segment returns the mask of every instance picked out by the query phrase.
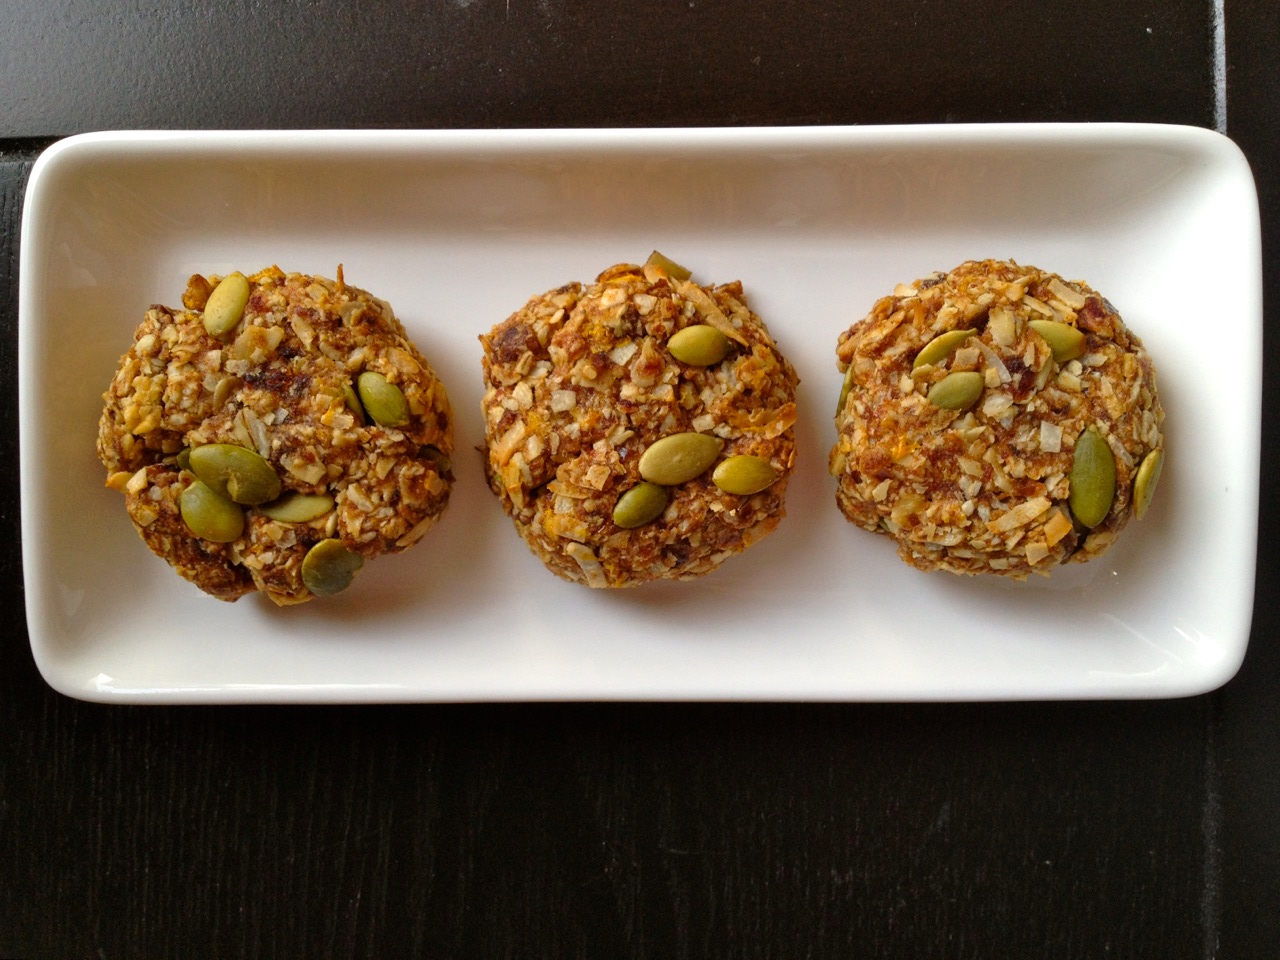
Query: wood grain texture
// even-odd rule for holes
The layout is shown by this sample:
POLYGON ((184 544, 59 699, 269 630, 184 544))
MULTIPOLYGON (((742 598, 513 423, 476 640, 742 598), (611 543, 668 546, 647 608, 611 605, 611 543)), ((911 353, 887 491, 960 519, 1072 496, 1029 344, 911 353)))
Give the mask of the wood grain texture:
POLYGON ((19 869, 0 914, 24 919, 0 943, 8 956, 423 956, 708 957, 987 956, 997 942, 1012 956, 1183 956, 1185 944, 1202 942, 1202 703, 972 707, 561 706, 352 709, 109 709, 63 700, 28 682, 43 715, 17 728, 21 767, 21 806, 5 815, 3 859, 19 869))
POLYGON ((1221 774, 1217 784, 1220 828, 1215 839, 1221 866, 1219 957, 1257 957, 1273 955, 1280 940, 1280 911, 1273 909, 1280 897, 1280 637, 1280 495, 1275 479, 1280 475, 1280 396, 1280 338, 1277 334, 1277 286, 1280 282, 1280 112, 1273 94, 1275 77, 1280 75, 1280 53, 1274 41, 1280 34, 1280 7, 1272 3, 1230 3, 1226 5, 1227 73, 1227 131, 1248 156, 1257 184, 1262 212, 1264 297, 1262 454, 1258 575, 1251 642, 1241 674, 1218 695, 1213 732, 1221 774))
POLYGON ((423 5, 391 0, 353 5, 335 0, 140 5, 126 0, 20 0, 6 12, 7 29, 0 32, 0 89, 7 91, 0 136, 45 136, 102 128, 654 126, 1044 120, 1143 120, 1213 124, 1210 5, 1199 0, 1135 0, 1120 7, 1102 0, 1026 6, 995 0, 959 4, 938 0, 832 3, 821 0, 769 0, 747 4, 668 0, 637 6, 615 0, 448 0, 423 5))

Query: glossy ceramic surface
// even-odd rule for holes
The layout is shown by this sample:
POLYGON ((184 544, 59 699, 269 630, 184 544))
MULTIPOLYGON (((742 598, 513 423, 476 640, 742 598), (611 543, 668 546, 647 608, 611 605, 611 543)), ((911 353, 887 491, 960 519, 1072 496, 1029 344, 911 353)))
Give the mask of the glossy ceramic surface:
POLYGON ((1257 201, 1248 167, 1231 141, 1201 129, 1140 125, 990 126, 672 130, 92 134, 60 142, 39 158, 27 191, 22 242, 20 321, 21 482, 27 613, 33 653, 48 683, 71 696, 117 702, 384 701, 595 699, 945 700, 1180 696, 1215 688, 1238 669, 1249 634, 1257 529, 1261 348, 1261 275, 1257 201), (347 594, 282 611, 255 597, 224 605, 179 579, 140 542, 93 452, 100 397, 148 304, 178 304, 188 274, 255 270, 274 262, 287 270, 334 275, 388 299, 448 387, 458 418, 457 486, 442 522, 419 547, 369 564, 347 594), (840 379, 833 356, 837 335, 898 283, 980 257, 1011 258, 1091 283, 1115 304, 1155 357, 1167 420, 1168 461, 1153 508, 1104 558, 1023 583, 922 574, 901 564, 889 543, 843 521, 825 467, 840 379), (527 551, 485 485, 480 468, 480 335, 537 293, 657 249, 692 268, 701 281, 743 280, 749 298, 801 375, 800 458, 784 521, 773 535, 701 580, 604 594, 556 580, 527 551))

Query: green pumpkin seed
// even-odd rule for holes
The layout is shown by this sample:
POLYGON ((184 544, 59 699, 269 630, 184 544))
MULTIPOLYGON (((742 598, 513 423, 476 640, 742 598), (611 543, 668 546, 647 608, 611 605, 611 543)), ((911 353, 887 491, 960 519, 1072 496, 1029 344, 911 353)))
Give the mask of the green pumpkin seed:
POLYGON ((221 496, 240 504, 255 505, 274 501, 281 493, 281 481, 269 462, 253 451, 239 445, 218 443, 202 445, 193 449, 190 455, 190 469, 201 480, 221 496))
POLYGON ((443 477, 449 475, 452 469, 451 458, 439 448, 433 445, 426 445, 420 449, 420 455, 434 464, 438 475, 443 477))
POLYGON ((836 416, 839 417, 843 412, 855 380, 853 363, 851 362, 844 376, 837 406, 836 416))
POLYGON ((407 400, 399 387, 391 383, 382 374, 371 371, 365 371, 359 375, 356 387, 360 401, 366 414, 378 424, 385 427, 402 427, 409 423, 409 410, 407 400))
POLYGON ((731 342, 723 333, 711 326, 703 324, 694 324, 680 330, 670 337, 667 344, 668 350, 675 359, 683 363, 694 366, 708 367, 720 363, 730 351, 731 342))
POLYGON ((935 365, 941 363, 947 359, 961 343, 977 332, 971 329, 958 329, 945 332, 933 338, 917 355, 913 363, 913 369, 926 365, 935 365))
POLYGON ((1028 327, 1044 338, 1051 348, 1054 359, 1060 364, 1082 356, 1086 350, 1086 337, 1082 331, 1062 322, 1036 319, 1028 322, 1028 327))
POLYGON ((974 371, 961 371, 950 374, 932 386, 926 395, 929 402, 940 408, 960 411, 967 409, 975 403, 981 394, 984 386, 984 379, 981 373, 974 371))
POLYGON ((680 484, 693 479, 705 472, 715 460, 723 446, 723 441, 711 435, 691 432, 668 435, 655 442, 642 455, 639 462, 639 471, 642 477, 651 482, 668 486, 680 484))
POLYGON ((353 415, 358 424, 363 425, 367 422, 364 410, 356 391, 349 382, 344 382, 342 386, 344 400, 348 409, 353 415))
POLYGON ((1153 450, 1145 456, 1139 467, 1134 481, 1133 492, 1135 515, 1138 519, 1142 519, 1146 513, 1154 496, 1155 491, 1162 472, 1164 459, 1163 450, 1153 450))
POLYGON ((327 514, 334 506, 334 499, 327 494, 308 494, 291 492, 271 502, 258 507, 259 512, 271 519, 281 522, 298 523, 309 522, 327 514))
POLYGON ((345 590, 363 565, 363 558, 346 547, 341 540, 331 538, 319 541, 305 555, 301 568, 301 574, 304 585, 315 596, 329 596, 345 590))
POLYGON ((175 458, 175 463, 180 470, 190 470, 190 448, 184 448, 179 451, 175 458))
POLYGON ((712 477, 713 481, 719 488, 727 493, 748 496, 759 492, 765 489, 777 480, 778 474, 767 460, 753 455, 736 455, 727 458, 717 465, 712 477))
POLYGON ((243 532, 245 520, 243 508, 219 495, 207 485, 199 480, 195 480, 180 493, 178 500, 179 512, 186 526, 196 537, 213 542, 226 543, 238 539, 243 532))
POLYGON ((690 270, 671 260, 656 250, 650 254, 646 264, 662 268, 672 280, 681 281, 688 281, 692 275, 690 270))
POLYGON ((221 280, 209 295, 205 305, 202 321, 207 331, 211 336, 220 337, 234 328, 241 320, 250 295, 250 285, 243 273, 233 272, 221 280))
POLYGON ((612 516, 615 525, 625 529, 633 529, 649 523, 658 518, 666 508, 669 501, 669 494, 667 488, 654 483, 643 481, 622 494, 617 500, 612 516))
POLYGON ((1093 528, 1103 521, 1110 511, 1114 499, 1116 484, 1116 469, 1114 456, 1107 442, 1096 427, 1088 427, 1077 440, 1069 480, 1068 504, 1072 515, 1078 523, 1087 528, 1093 528))

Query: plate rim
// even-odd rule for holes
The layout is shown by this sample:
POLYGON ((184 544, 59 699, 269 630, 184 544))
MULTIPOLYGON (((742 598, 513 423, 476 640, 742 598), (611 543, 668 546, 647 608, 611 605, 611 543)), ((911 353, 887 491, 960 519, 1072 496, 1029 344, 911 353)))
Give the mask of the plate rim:
MULTIPOLYGON (((20 230, 18 335, 20 528, 33 530, 34 467, 25 452, 34 440, 27 411, 33 402, 32 332, 36 319, 32 302, 37 269, 27 252, 38 248, 42 227, 39 218, 56 178, 74 172, 74 165, 103 159, 158 158, 216 153, 234 157, 303 153, 324 157, 389 152, 399 155, 421 151, 465 155, 480 149, 524 155, 570 151, 580 154, 645 152, 664 147, 698 152, 755 151, 779 147, 832 150, 966 146, 994 148, 1110 143, 1132 149, 1178 148, 1195 150, 1218 163, 1231 165, 1251 192, 1251 224, 1245 224, 1256 315, 1252 323, 1261 342, 1261 235, 1256 186, 1244 152, 1227 136, 1207 128, 1172 124, 1055 122, 1003 124, 921 124, 858 126, 595 128, 402 130, 124 130, 81 133, 56 141, 35 159, 26 185, 20 230)), ((67 682, 45 643, 46 627, 37 603, 47 586, 41 581, 33 537, 22 537, 22 571, 29 640, 38 669, 48 684, 69 697, 100 702, 213 703, 315 703, 638 700, 783 702, 804 699, 850 702, 919 702, 1062 699, 1045 695, 871 696, 746 696, 603 693, 599 698, 576 695, 475 695, 458 698, 423 697, 408 688, 382 691, 370 698, 366 690, 322 693, 324 685, 267 685, 263 691, 230 690, 224 685, 119 692, 67 682)), ((1247 592, 1251 602, 1244 614, 1242 641, 1192 688, 1150 691, 1150 698, 1180 697, 1208 692, 1225 684, 1237 673, 1247 652, 1256 582, 1261 446, 1261 353, 1259 349, 1248 390, 1259 412, 1247 452, 1251 461, 1252 527, 1246 534, 1254 561, 1247 592)), ((1104 690, 1088 699, 1112 699, 1104 690)))

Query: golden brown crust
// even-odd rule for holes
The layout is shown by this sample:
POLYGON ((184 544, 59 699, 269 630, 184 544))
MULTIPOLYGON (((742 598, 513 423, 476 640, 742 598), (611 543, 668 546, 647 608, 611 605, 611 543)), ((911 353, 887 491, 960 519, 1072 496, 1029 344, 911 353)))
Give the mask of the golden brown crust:
POLYGON ((840 336, 836 354, 850 390, 836 418, 838 437, 829 457, 829 470, 838 481, 837 504, 853 523, 896 539, 902 559, 917 568, 1026 577, 1031 572, 1046 573, 1061 562, 1087 560, 1104 552, 1132 516, 1132 480, 1147 453, 1163 449, 1162 418, 1152 359, 1109 302, 1086 284, 1009 261, 977 261, 899 287, 840 336), (1090 427, 1099 430, 1115 459, 1117 492, 1104 519, 1089 530, 1074 522, 1068 505, 1075 441, 1090 427), (960 411, 937 407, 925 397, 932 385, 961 370, 981 373, 983 392, 972 408, 960 411), (1080 357, 1057 362, 1047 341, 1028 325, 1034 320, 1053 320, 1085 333, 1085 346, 1080 357), (940 362, 913 366, 918 353, 940 333, 969 328, 976 332, 940 362))
POLYGON ((486 457, 488 481, 531 549, 559 577, 593 586, 623 587, 660 579, 684 579, 704 574, 771 531, 783 516, 785 491, 795 456, 795 372, 773 343, 761 319, 749 310, 739 282, 711 288, 672 279, 659 267, 619 264, 604 271, 590 287, 575 282, 536 297, 481 339, 484 349, 486 457), (779 479, 752 496, 725 493, 712 482, 711 471, 669 489, 671 500, 659 519, 634 529, 622 529, 611 518, 619 497, 641 480, 637 464, 643 451, 661 437, 684 432, 711 434, 725 442, 719 458, 748 453, 769 461, 779 479), (695 367, 675 360, 665 346, 673 333, 696 323, 716 326, 731 340, 730 354, 715 366, 695 367))
POLYGON ((215 596, 231 600, 256 587, 279 604, 310 599, 299 572, 303 555, 319 539, 336 538, 365 559, 406 548, 432 525, 446 506, 451 483, 452 417, 445 391, 386 303, 342 281, 282 272, 274 266, 250 277, 251 293, 242 321, 221 339, 209 336, 200 317, 206 298, 220 278, 192 277, 183 299, 186 310, 154 305, 145 316, 105 395, 97 446, 111 486, 124 489, 130 517, 150 547, 188 579, 215 596), (231 443, 257 451, 273 465, 287 492, 331 494, 335 507, 319 519, 302 523, 280 522, 249 509, 243 537, 225 546, 195 540, 177 513, 176 498, 193 478, 175 462, 180 451, 209 443, 231 443), (381 373, 404 392, 412 416, 402 429, 359 422, 343 398, 356 376, 365 369, 381 373))

